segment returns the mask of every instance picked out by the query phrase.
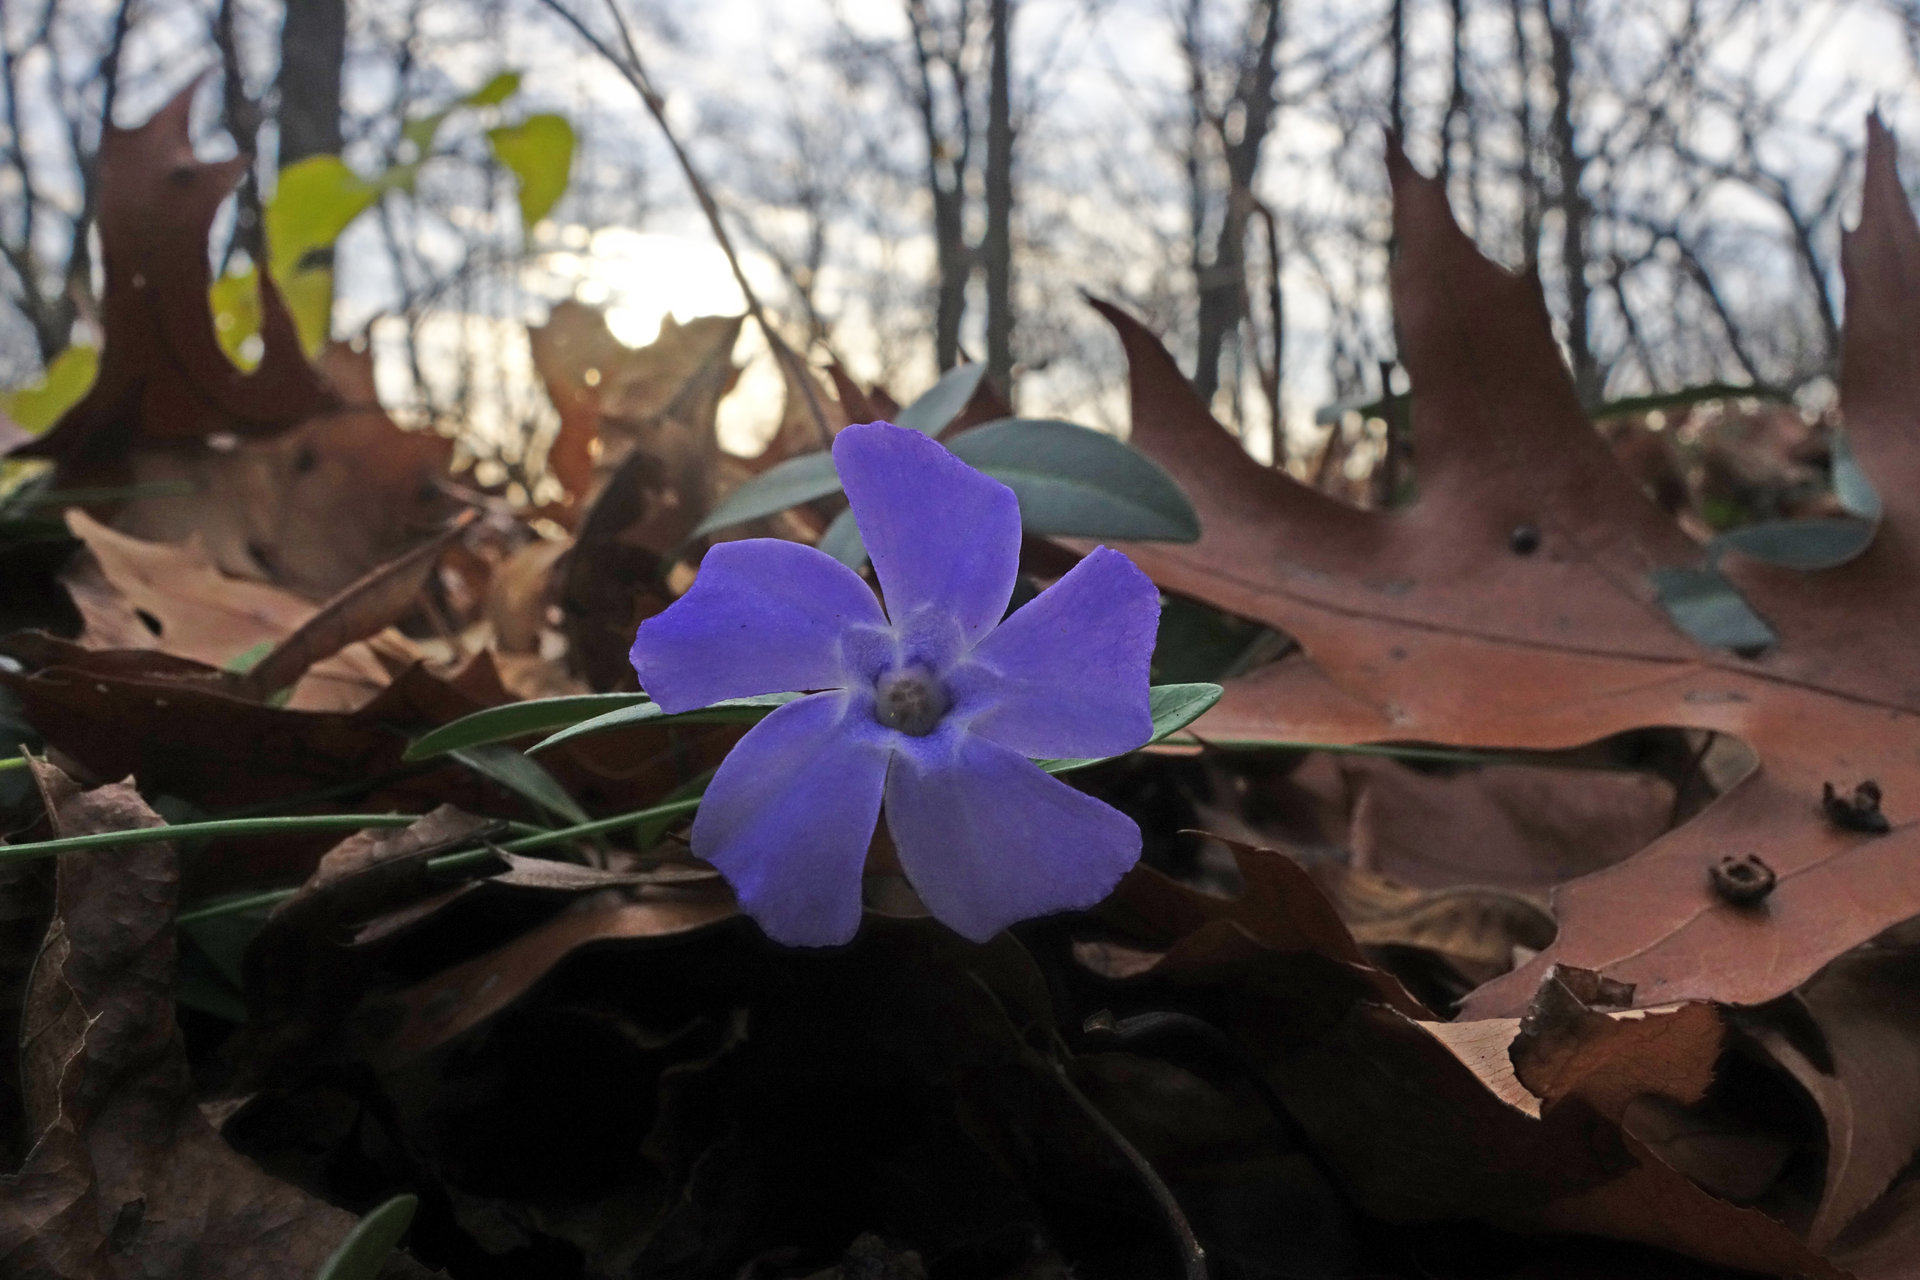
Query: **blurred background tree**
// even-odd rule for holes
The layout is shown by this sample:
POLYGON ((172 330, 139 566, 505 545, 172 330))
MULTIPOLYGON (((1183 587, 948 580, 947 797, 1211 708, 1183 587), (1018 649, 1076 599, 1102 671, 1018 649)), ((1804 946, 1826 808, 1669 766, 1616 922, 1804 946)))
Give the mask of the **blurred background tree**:
MULTIPOLYGON (((1468 232, 1510 265, 1536 264, 1578 389, 1590 406, 1733 384, 1818 402, 1837 355, 1838 237, 1857 176, 1863 113, 1876 105, 1895 126, 1914 121, 1920 9, 1909 0, 892 0, 673 6, 647 0, 619 10, 660 94, 665 122, 705 181, 782 339, 817 365, 836 359, 858 379, 912 393, 955 362, 979 360, 1024 413, 1115 424, 1124 398, 1117 350, 1078 292, 1108 295, 1139 312, 1185 359, 1195 383, 1257 454, 1300 461, 1319 452, 1331 425, 1357 453, 1390 454, 1381 423, 1339 411, 1403 390, 1386 299, 1384 137, 1397 133, 1421 167, 1444 174, 1468 232)), ((663 313, 739 312, 742 298, 661 133, 619 74, 557 11, 618 48, 614 14, 598 0, 292 0, 10 0, 0 12, 0 383, 32 383, 71 346, 97 343, 93 160, 103 120, 135 123, 197 73, 207 75, 199 122, 206 153, 235 148, 257 157, 216 245, 216 273, 237 277, 286 251, 262 242, 276 202, 295 166, 337 154, 363 203, 339 239, 301 248, 297 268, 327 273, 330 335, 376 350, 382 396, 408 419, 460 434, 478 454, 517 464, 553 419, 532 375, 524 331, 566 296, 606 308, 619 337, 645 342, 663 313), (533 119, 565 122, 558 202, 527 204, 561 137, 533 119)), ((782 382, 763 359, 729 406, 741 448, 773 430, 782 382)))

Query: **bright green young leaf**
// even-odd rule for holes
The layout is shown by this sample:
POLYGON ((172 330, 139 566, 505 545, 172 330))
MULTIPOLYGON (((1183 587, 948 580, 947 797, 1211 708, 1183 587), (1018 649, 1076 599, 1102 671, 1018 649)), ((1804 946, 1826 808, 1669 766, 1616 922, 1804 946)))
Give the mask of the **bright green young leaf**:
POLYGON ((956 456, 1007 484, 1019 497, 1023 527, 1037 535, 1194 542, 1200 536, 1199 521, 1189 500, 1169 475, 1150 459, 1111 436, 1063 421, 1009 418, 988 423, 955 437, 949 444, 956 456))
POLYGON ((421 761, 460 749, 507 741, 537 733, 544 733, 585 721, 614 710, 651 702, 643 693, 609 693, 547 698, 508 704, 476 712, 427 733, 409 746, 403 758, 408 761, 421 761))
POLYGON ((383 182, 369 182, 352 171, 337 155, 314 155, 296 162, 280 172, 272 199, 266 204, 264 219, 271 271, 277 283, 289 280, 309 252, 332 245, 351 222, 375 202, 387 185, 383 182))
POLYGON ((353 1228, 317 1273, 314 1280, 375 1280, 410 1225, 418 1208, 418 1198, 410 1193, 393 1197, 374 1209, 353 1228))
POLYGON ((523 77, 519 71, 505 71, 497 74, 480 88, 461 100, 462 105, 481 107, 498 105, 518 92, 523 77))
POLYGON ((761 518, 840 492, 841 486, 830 452, 815 452, 788 459, 735 489, 714 506, 688 538, 697 538, 717 530, 761 518))
POLYGON ((518 124, 489 129, 487 136, 497 159, 516 174, 519 185, 519 202, 523 232, 527 234, 550 211, 564 193, 569 180, 575 143, 574 129, 561 115, 546 113, 530 116, 518 124))
POLYGON ((49 427, 69 408, 83 397, 91 386, 97 373, 99 354, 93 347, 77 345, 69 347, 54 358, 38 382, 5 394, 3 403, 6 413, 14 422, 27 431, 37 433, 49 427))
POLYGON ((954 367, 942 376, 934 386, 911 403, 898 411, 895 424, 931 435, 937 435, 955 419, 973 397, 984 373, 984 365, 967 364, 954 367))

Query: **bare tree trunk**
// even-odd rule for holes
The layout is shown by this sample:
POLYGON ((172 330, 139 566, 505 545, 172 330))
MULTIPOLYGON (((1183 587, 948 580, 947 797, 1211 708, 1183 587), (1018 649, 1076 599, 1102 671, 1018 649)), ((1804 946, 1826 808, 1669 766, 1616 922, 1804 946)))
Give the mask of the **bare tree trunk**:
POLYGON ((318 154, 337 154, 342 150, 341 101, 347 18, 346 0, 287 0, 280 41, 281 65, 278 80, 279 167, 284 168, 301 159, 318 154))
POLYGON ((991 0, 991 61, 985 185, 987 219, 983 254, 986 281, 987 375, 1010 399, 1012 392, 1014 310, 1011 222, 1013 210, 1013 163, 1014 133, 1011 116, 1010 71, 1010 29, 1012 17, 1010 0, 991 0))
POLYGON ((1405 107, 1404 96, 1406 63, 1405 0, 1393 0, 1390 16, 1389 49, 1391 61, 1391 80, 1389 112, 1390 129, 1396 139, 1405 139, 1405 107))
MULTIPOLYGON (((966 289, 973 263, 964 228, 965 177, 970 163, 972 136, 965 74, 956 57, 948 62, 960 124, 960 138, 951 140, 942 134, 933 79, 935 53, 929 43, 935 34, 924 0, 907 0, 905 8, 912 34, 918 74, 918 101, 926 143, 928 191, 932 201, 936 252, 935 347, 936 367, 943 372, 959 362, 960 332, 965 313, 966 289)), ((957 22, 963 39, 968 21, 964 3, 957 22)))
POLYGON ((1444 185, 1450 181, 1453 170, 1453 156, 1457 124, 1466 123, 1468 109, 1465 82, 1465 0, 1450 0, 1451 36, 1450 62, 1451 78, 1449 94, 1442 126, 1439 176, 1444 185))
POLYGON ((1542 199, 1539 172, 1536 160, 1536 131, 1532 108, 1532 71, 1531 45, 1526 30, 1526 13, 1528 0, 1511 0, 1510 7, 1514 56, 1518 86, 1516 101, 1521 144, 1519 175, 1522 190, 1521 241, 1527 262, 1537 262, 1542 199))
POLYGON ((1227 199, 1211 262, 1196 273, 1199 297, 1197 348, 1194 386, 1203 399, 1210 401, 1219 388, 1219 364, 1226 341, 1246 315, 1245 242, 1254 206, 1253 185, 1263 144, 1270 129, 1276 106, 1277 54, 1282 25, 1282 0, 1254 0, 1249 9, 1246 44, 1233 103, 1213 122, 1220 135, 1228 176, 1227 199), (1237 116, 1240 122, 1239 137, 1231 137, 1225 122, 1237 116))
POLYGON ((1556 17, 1550 6, 1547 13, 1554 98, 1551 129, 1558 187, 1557 202, 1562 215, 1561 263, 1567 300, 1567 341, 1576 391, 1583 405, 1597 404, 1601 391, 1602 372, 1592 349, 1590 326, 1591 287, 1588 278, 1588 231, 1592 216, 1591 205, 1582 189, 1585 160, 1579 152, 1573 119, 1575 45, 1581 20, 1581 0, 1565 0, 1563 12, 1556 17))

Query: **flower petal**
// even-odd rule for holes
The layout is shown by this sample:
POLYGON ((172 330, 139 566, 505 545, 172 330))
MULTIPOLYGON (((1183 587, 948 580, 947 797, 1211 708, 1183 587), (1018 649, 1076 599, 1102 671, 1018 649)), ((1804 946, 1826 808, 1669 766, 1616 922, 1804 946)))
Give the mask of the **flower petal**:
POLYGON ((1123 554, 1101 546, 1040 595, 1014 613, 982 641, 949 680, 958 704, 979 703, 986 708, 970 720, 970 730, 1029 757, 1095 757, 1119 754, 1144 744, 1152 734, 1149 673, 1160 608, 1158 593, 1150 579, 1123 554))
POLYGON ((852 627, 885 627, 885 617, 871 588, 850 569, 812 547, 774 538, 718 543, 707 552, 693 586, 669 608, 642 623, 629 655, 644 690, 668 713, 678 713, 730 698, 781 692, 845 687, 847 680, 841 656, 841 637, 852 627))
POLYGON ((700 805, 692 831, 692 852, 715 866, 732 885, 743 909, 775 941, 792 946, 834 946, 852 939, 860 920, 862 871, 877 820, 887 772, 888 742, 876 726, 873 733, 847 714, 854 699, 843 693, 822 693, 782 706, 748 732, 721 764, 700 805))
POLYGON ((922 609, 937 608, 956 619, 967 643, 975 642, 999 621, 1010 599, 1017 570, 1021 536, 1017 498, 1007 486, 970 467, 930 437, 883 421, 845 427, 834 439, 834 459, 895 626, 903 626, 922 609))
POLYGON ((1058 911, 1090 907, 1105 897, 1141 854, 1141 834, 1131 818, 1054 778, 1014 751, 963 731, 900 742, 887 777, 885 812, 904 872, 934 916, 964 936, 981 943, 1012 922, 1058 911))

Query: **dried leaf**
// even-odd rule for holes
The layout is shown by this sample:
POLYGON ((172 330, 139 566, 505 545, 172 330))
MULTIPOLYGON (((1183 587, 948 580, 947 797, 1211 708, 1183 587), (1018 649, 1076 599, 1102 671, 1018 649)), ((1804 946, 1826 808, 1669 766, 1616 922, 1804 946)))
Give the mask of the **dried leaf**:
POLYGON ((567 956, 584 945, 614 940, 662 941, 703 929, 736 916, 732 892, 715 877, 707 881, 681 885, 640 887, 632 898, 587 899, 499 949, 441 973, 396 998, 401 1023, 381 1051, 386 1061, 401 1061, 426 1051, 481 1023, 517 999, 567 956))
POLYGON ((471 512, 439 534, 350 584, 283 638, 237 682, 237 690, 246 696, 263 697, 290 685, 314 665, 400 620, 413 608, 447 545, 471 522, 471 512))
MULTIPOLYGON (((69 575, 68 588, 88 627, 82 641, 95 648, 155 648, 172 655, 223 668, 263 647, 280 645, 314 620, 317 611, 307 600, 267 584, 227 576, 211 565, 195 538, 180 546, 140 541, 106 528, 76 508, 67 510, 67 526, 87 546, 110 591, 99 591, 86 574, 69 575)), ((386 668, 366 645, 338 644, 265 690, 266 694, 299 681, 287 705, 304 710, 351 710, 363 705, 391 681, 386 668)), ((234 693, 253 698, 264 696, 243 679, 232 683, 234 693)))
POLYGON ((1920 954, 1866 949, 1841 957, 1804 988, 1799 997, 1821 1031, 1831 1061, 1815 1062, 1787 1034, 1761 1024, 1751 1033, 1810 1095, 1825 1121, 1825 1179, 1818 1210, 1806 1234, 1815 1248, 1827 1249, 1852 1221, 1883 1195, 1920 1149, 1920 1094, 1913 1085, 1920 1077, 1920 1004, 1913 996, 1920 981, 1920 954))
POLYGON ((1206 536, 1194 546, 1140 544, 1129 551, 1164 586, 1282 629, 1307 651, 1233 683, 1199 731, 1213 741, 1269 737, 1337 742, 1428 741, 1475 747, 1565 749, 1645 726, 1684 726, 1733 736, 1754 748, 1763 763, 1696 817, 1632 858, 1556 889, 1557 940, 1540 958, 1476 991, 1467 1007, 1473 1018, 1519 1013, 1552 962, 1601 971, 1636 986, 1643 1005, 1702 999, 1757 1005, 1793 989, 1832 958, 1920 910, 1920 880, 1904 873, 1920 831, 1906 821, 1920 784, 1909 746, 1915 727, 1911 636, 1920 625, 1911 484, 1920 393, 1909 356, 1920 330, 1920 232, 1899 190, 1890 138, 1874 125, 1862 228, 1847 239, 1849 337, 1841 390, 1863 464, 1892 498, 1871 548, 1841 568, 1806 574, 1741 562, 1726 568, 1782 642, 1757 660, 1701 647, 1666 619, 1649 575, 1699 563, 1701 550, 1641 494, 1582 416, 1533 278, 1509 275, 1479 255, 1453 220, 1440 186, 1391 156, 1398 244, 1393 289, 1412 383, 1419 498, 1403 511, 1369 513, 1340 504, 1251 459, 1206 414, 1164 351, 1136 324, 1109 308, 1133 362, 1134 442, 1181 480, 1200 508, 1206 536), (1895 832, 1879 838, 1835 830, 1818 810, 1823 782, 1849 788, 1866 777, 1881 781, 1895 832), (1776 871, 1779 886, 1759 908, 1724 901, 1711 888, 1709 868, 1728 854, 1754 854, 1776 871))
POLYGON ((233 366, 217 342, 209 297, 208 235, 216 213, 252 160, 245 155, 209 165, 193 154, 188 124, 197 80, 136 129, 106 128, 98 152, 99 230, 106 272, 102 319, 105 340, 94 385, 49 431, 15 455, 57 458, 63 476, 112 461, 135 442, 197 440, 217 431, 253 437, 277 433, 331 407, 334 397, 301 352, 294 325, 269 277, 260 280, 262 358, 250 373, 233 366))
MULTIPOLYGON (((62 857, 58 871, 57 906, 28 995, 22 1032, 25 1096, 35 1144, 19 1174, 0 1181, 0 1264, 14 1275, 289 1279, 309 1277, 353 1226, 353 1217, 268 1176, 224 1143, 194 1104, 185 1047, 173 1019, 175 854, 171 844, 158 842, 62 857)), ((123 782, 65 798, 58 810, 55 829, 62 836, 160 825, 131 785, 123 782)))

